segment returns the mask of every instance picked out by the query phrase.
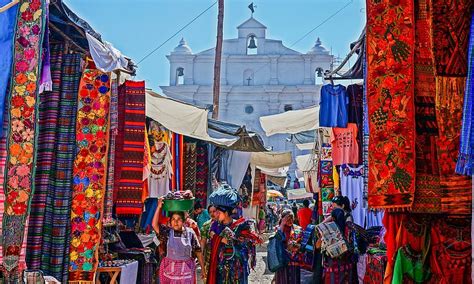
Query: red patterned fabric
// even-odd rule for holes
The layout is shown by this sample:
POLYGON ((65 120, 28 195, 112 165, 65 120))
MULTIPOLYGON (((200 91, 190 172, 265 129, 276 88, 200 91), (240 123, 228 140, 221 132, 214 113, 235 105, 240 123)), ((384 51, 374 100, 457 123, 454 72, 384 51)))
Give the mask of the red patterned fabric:
POLYGON ((363 282, 365 284, 382 284, 384 280, 384 274, 387 262, 387 256, 384 254, 368 254, 367 257, 366 271, 365 276, 363 282))
POLYGON ((113 187, 117 186, 115 203, 117 215, 141 215, 143 206, 142 198, 143 184, 143 166, 145 135, 145 82, 126 81, 123 85, 119 87, 119 133, 116 142, 116 165, 115 170, 116 181, 113 187), (123 107, 123 112, 120 111, 123 107))
POLYGON ((107 160, 108 155, 109 133, 110 85, 110 75, 97 70, 85 69, 82 77, 79 90, 76 130, 77 154, 74 162, 73 177, 73 192, 71 218, 71 235, 70 252, 69 281, 93 281, 98 262, 97 254, 101 238, 102 214, 106 182, 107 160))
POLYGON ((470 230, 471 232, 470 220, 464 219, 447 219, 443 218, 433 223, 431 230, 431 249, 430 266, 433 276, 430 283, 444 284, 455 283, 472 283, 471 274, 471 243, 470 230))
POLYGON ((471 10, 474 4, 473 0, 433 0, 433 15, 432 19, 433 37, 433 45, 434 61, 436 69, 436 75, 447 76, 467 76, 467 70, 468 47, 469 37, 469 30, 471 18, 471 10))
POLYGON ((367 53, 368 59, 367 92, 370 136, 369 153, 369 207, 374 208, 398 209, 411 207, 413 201, 415 176, 415 137, 414 106, 414 16, 413 1, 368 0, 367 5, 368 14, 367 25, 367 53))

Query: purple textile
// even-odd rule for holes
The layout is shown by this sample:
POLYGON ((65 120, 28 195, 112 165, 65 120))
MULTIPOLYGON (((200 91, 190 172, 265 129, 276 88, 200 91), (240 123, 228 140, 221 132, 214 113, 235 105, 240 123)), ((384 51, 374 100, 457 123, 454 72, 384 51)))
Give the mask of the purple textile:
POLYGON ((48 25, 49 19, 49 5, 45 5, 46 18, 43 43, 42 50, 42 67, 39 88, 39 95, 45 91, 52 91, 52 87, 53 81, 52 83, 51 69, 50 60, 49 29, 48 25))

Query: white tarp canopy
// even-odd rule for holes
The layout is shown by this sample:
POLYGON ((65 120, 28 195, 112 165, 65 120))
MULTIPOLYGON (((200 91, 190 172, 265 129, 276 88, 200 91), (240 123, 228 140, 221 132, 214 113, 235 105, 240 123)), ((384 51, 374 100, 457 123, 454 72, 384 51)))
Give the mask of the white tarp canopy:
POLYGON ((315 106, 308 108, 299 110, 289 111, 282 113, 274 115, 260 117, 260 121, 261 125, 267 136, 270 136, 276 134, 294 134, 310 130, 316 130, 319 126, 319 106, 315 106))
POLYGON ((257 168, 261 170, 261 172, 265 174, 266 175, 276 177, 281 177, 286 178, 288 173, 289 167, 274 168, 272 169, 258 166, 257 168))
POLYGON ((313 163, 312 154, 308 154, 306 155, 300 155, 295 158, 297 165, 297 167, 300 171, 305 172, 310 171, 313 167, 313 163))
POLYGON ((214 138, 208 135, 208 110, 196 107, 188 104, 163 97, 147 89, 146 94, 146 115, 159 123, 171 131, 180 134, 197 139, 211 142, 218 145, 229 147, 239 139, 237 138, 232 139, 222 138, 214 138))
POLYGON ((315 143, 304 143, 302 144, 295 144, 298 149, 301 150, 311 150, 315 148, 315 143))
POLYGON ((287 190, 287 199, 290 200, 294 200, 312 198, 314 194, 306 192, 306 190, 305 188, 301 188, 299 189, 295 189, 287 190))
POLYGON ((271 169, 276 169, 286 167, 292 163, 292 159, 291 152, 253 152, 250 160, 250 164, 257 167, 271 169))

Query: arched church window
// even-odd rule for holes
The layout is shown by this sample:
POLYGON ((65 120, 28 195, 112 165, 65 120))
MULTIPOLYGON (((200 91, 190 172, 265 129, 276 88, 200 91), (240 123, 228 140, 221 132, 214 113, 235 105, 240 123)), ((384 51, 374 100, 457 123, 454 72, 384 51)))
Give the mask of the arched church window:
POLYGON ((184 69, 183 67, 179 67, 178 69, 177 67, 176 74, 176 85, 183 85, 184 83, 184 69))
POLYGON ((324 72, 323 68, 319 67, 317 69, 316 67, 315 74, 315 79, 314 81, 316 85, 321 84, 325 83, 324 82, 324 78, 323 76, 324 72))
POLYGON ((254 85, 254 73, 252 69, 246 69, 243 74, 243 85, 245 86, 249 86, 254 85))
POLYGON ((257 39, 255 35, 249 35, 247 39, 247 55, 256 55, 257 53, 258 48, 257 47, 257 39))
POLYGON ((287 112, 285 111, 289 111, 293 110, 293 106, 291 104, 287 104, 285 105, 284 106, 284 111, 287 112))

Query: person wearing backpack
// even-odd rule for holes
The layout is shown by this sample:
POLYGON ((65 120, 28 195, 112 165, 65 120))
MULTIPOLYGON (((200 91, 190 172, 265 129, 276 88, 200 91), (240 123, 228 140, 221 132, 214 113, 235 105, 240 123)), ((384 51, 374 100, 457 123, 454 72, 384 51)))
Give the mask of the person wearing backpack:
MULTIPOLYGON (((333 222, 336 224, 340 232, 340 235, 344 240, 346 248, 344 248, 345 252, 335 257, 332 257, 326 253, 324 254, 323 269, 323 283, 328 284, 347 284, 358 283, 357 268, 357 246, 355 238, 355 231, 353 225, 353 221, 351 213, 351 208, 349 199, 345 196, 337 196, 332 199, 333 210, 330 217, 323 221, 324 223, 333 222)), ((317 242, 316 247, 321 246, 320 242, 317 242)))
POLYGON ((301 266, 303 262, 303 254, 300 249, 301 245, 302 233, 302 228, 294 224, 295 217, 293 213, 290 209, 282 211, 279 228, 277 229, 275 238, 282 243, 280 244, 287 259, 287 264, 276 271, 275 276, 275 284, 299 284, 301 277, 301 266))

